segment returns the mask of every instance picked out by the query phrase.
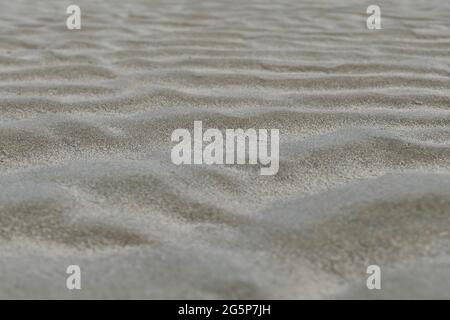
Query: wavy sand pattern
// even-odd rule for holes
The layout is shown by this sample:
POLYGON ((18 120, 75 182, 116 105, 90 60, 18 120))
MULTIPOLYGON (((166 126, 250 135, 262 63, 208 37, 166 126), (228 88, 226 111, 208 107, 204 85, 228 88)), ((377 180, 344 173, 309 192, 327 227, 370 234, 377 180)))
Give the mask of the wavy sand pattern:
POLYGON ((65 27, 67 2, 18 0, 2 2, 0 14, 0 298, 450 298, 450 2, 444 1, 376 1, 382 9, 382 31, 367 31, 365 10, 373 1, 212 1, 188 0, 75 1, 82 9, 82 31, 68 31, 65 27), (260 176, 254 166, 174 166, 170 160, 170 135, 175 128, 191 128, 194 120, 203 120, 204 126, 223 128, 280 128, 280 170, 277 176, 260 176), (70 263, 82 266, 82 291, 75 292, 65 289, 65 269, 70 263), (382 291, 365 290, 367 265, 380 264, 383 274, 382 291))

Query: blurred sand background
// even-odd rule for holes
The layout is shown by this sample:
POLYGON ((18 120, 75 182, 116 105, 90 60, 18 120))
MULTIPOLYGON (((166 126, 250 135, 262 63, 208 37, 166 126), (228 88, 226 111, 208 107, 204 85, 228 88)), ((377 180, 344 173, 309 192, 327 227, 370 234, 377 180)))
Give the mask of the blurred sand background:
POLYGON ((1 0, 0 19, 0 298, 273 298, 450 298, 450 1, 311 1, 278 0, 146 1, 61 1, 1 0), (256 166, 174 166, 170 159, 172 130, 193 127, 193 120, 202 120, 206 128, 280 128, 280 172, 275 176, 260 176, 256 166), (70 291, 65 288, 66 269, 69 264, 81 265, 82 291, 70 291), (366 7, 376 3, 382 8, 382 31, 366 30, 366 7), (66 9, 72 3, 82 7, 82 31, 66 30, 66 9), (366 290, 366 267, 372 263, 382 267, 382 290, 366 290))

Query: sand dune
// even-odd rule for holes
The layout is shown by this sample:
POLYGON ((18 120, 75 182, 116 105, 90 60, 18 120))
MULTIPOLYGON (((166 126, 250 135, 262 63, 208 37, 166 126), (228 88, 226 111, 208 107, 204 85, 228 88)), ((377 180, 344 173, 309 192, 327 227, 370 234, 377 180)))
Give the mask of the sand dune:
POLYGON ((450 6, 448 1, 377 1, 382 9, 382 31, 366 30, 366 4, 354 0, 339 1, 194 1, 76 1, 82 10, 82 31, 70 31, 65 28, 66 4, 55 0, 39 1, 21 0, 2 3, 0 14, 0 298, 288 298, 450 298, 450 6), (276 176, 260 176, 256 166, 176 166, 170 161, 171 133, 178 128, 191 128, 197 119, 209 128, 280 128, 280 169, 276 176), (66 269, 70 263, 82 266, 82 291, 70 291, 65 288, 66 269), (383 290, 366 290, 367 265, 379 264, 383 271, 383 290))

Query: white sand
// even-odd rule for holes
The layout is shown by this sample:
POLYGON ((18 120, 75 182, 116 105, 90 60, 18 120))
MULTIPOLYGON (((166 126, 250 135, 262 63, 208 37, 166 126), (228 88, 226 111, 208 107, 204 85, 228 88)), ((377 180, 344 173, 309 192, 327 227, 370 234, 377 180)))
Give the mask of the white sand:
POLYGON ((82 8, 82 31, 68 31, 65 26, 66 1, 2 1, 0 13, 0 298, 444 298, 450 298, 450 1, 376 1, 382 8, 382 31, 367 31, 365 9, 373 2, 349 1, 230 1, 118 1, 72 1, 82 8), (203 120, 204 126, 223 128, 277 128, 281 129, 280 172, 274 177, 260 176, 258 168, 247 166, 174 166, 170 160, 170 135, 175 128, 191 128, 194 120, 203 120), (70 291, 65 288, 66 267, 74 263, 82 268, 82 291, 70 291), (365 269, 371 263, 382 267, 382 291, 367 291, 365 269))

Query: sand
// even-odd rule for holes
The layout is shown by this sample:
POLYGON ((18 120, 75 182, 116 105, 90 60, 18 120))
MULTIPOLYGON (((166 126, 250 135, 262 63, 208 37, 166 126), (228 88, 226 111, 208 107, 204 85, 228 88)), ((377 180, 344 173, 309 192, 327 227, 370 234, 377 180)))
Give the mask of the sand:
POLYGON ((371 31, 366 28, 366 6, 375 3, 356 1, 218 1, 143 1, 73 1, 82 9, 82 30, 70 32, 65 26, 66 1, 2 1, 0 13, 0 298, 52 299, 109 298, 251 299, 450 298, 450 1, 376 1, 382 11, 382 30, 371 31), (276 176, 260 176, 256 166, 175 166, 170 160, 171 132, 178 128, 192 128, 194 120, 201 120, 206 128, 280 128, 280 169, 276 176), (382 290, 366 289, 366 268, 373 263, 382 269, 382 290), (66 289, 67 265, 80 265, 82 273, 82 290, 66 289))

